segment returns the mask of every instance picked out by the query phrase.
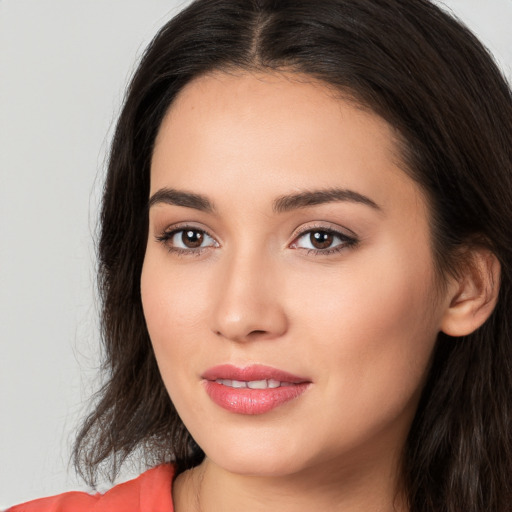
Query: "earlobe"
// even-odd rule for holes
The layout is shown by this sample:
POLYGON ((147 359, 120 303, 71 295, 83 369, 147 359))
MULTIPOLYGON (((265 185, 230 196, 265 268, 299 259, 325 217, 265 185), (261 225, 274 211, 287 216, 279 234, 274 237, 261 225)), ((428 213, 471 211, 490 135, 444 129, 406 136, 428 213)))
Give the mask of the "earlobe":
POLYGON ((500 284, 500 264, 495 254, 489 250, 481 247, 471 248, 471 254, 460 275, 450 288, 449 305, 443 316, 441 324, 441 331, 450 336, 458 337, 470 334, 481 326, 490 316, 497 302, 500 284))

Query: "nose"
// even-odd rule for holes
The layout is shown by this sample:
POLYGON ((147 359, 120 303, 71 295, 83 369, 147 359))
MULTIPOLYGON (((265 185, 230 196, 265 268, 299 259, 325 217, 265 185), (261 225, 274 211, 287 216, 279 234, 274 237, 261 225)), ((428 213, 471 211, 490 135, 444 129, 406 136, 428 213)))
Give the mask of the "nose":
POLYGON ((213 318, 212 329, 216 335, 237 342, 245 342, 258 339, 272 339, 277 338, 285 334, 288 328, 288 320, 279 288, 278 268, 259 254, 247 254, 243 255, 234 255, 223 262, 216 292, 216 299, 213 310, 213 318))

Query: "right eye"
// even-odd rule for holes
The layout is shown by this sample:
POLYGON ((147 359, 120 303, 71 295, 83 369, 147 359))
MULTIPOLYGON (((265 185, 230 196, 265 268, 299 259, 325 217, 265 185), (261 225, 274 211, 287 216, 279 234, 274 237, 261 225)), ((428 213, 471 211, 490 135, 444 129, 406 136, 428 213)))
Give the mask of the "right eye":
POLYGON ((184 228, 176 229, 163 233, 162 235, 157 237, 157 240, 165 244, 169 251, 182 253, 196 253, 208 247, 218 247, 219 245, 216 240, 203 230, 196 228, 186 227, 184 228))

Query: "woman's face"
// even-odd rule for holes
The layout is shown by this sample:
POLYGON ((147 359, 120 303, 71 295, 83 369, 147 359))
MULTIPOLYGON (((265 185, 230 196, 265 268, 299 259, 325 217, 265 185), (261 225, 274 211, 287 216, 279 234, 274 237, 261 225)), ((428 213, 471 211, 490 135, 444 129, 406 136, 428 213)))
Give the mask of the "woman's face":
POLYGON ((337 99, 325 86, 304 77, 247 74, 231 75, 218 73, 196 79, 182 91, 166 115, 157 138, 152 161, 149 234, 141 281, 142 299, 147 325, 163 380, 181 418, 210 461, 227 470, 241 474, 284 475, 325 466, 351 469, 364 465, 380 468, 397 459, 413 417, 447 301, 439 292, 432 258, 426 202, 417 185, 403 172, 393 129, 382 119, 348 101, 337 99))

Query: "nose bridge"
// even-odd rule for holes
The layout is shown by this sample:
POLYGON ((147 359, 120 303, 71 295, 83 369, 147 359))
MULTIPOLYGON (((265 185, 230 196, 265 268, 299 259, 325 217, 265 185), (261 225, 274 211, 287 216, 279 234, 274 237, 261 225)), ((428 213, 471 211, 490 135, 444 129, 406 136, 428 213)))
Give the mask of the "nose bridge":
POLYGON ((248 245, 231 250, 223 259, 216 294, 217 299, 214 309, 214 322, 213 329, 217 334, 229 339, 240 341, 245 341, 256 338, 270 338, 282 335, 287 330, 287 322, 284 306, 279 299, 279 294, 276 286, 277 262, 268 251, 256 250, 248 245))

